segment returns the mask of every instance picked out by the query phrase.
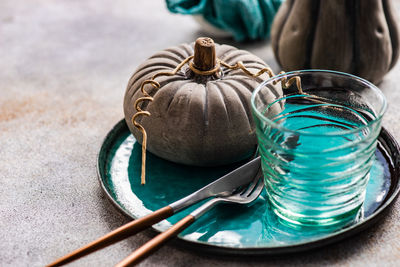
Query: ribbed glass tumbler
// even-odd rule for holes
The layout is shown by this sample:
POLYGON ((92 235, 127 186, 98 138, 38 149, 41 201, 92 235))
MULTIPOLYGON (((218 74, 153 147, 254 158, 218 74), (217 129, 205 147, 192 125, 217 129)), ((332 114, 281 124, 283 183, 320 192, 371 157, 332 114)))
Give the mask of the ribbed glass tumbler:
POLYGON ((251 103, 262 162, 267 195, 272 211, 287 223, 299 226, 335 226, 344 225, 355 219, 363 203, 367 184, 381 127, 381 120, 386 108, 386 101, 380 90, 366 80, 344 73, 320 70, 305 70, 278 75, 261 84, 253 93, 251 103), (302 92, 294 82, 286 89, 281 84, 295 77, 300 77, 302 92), (271 91, 283 90, 284 95, 271 103, 271 91))

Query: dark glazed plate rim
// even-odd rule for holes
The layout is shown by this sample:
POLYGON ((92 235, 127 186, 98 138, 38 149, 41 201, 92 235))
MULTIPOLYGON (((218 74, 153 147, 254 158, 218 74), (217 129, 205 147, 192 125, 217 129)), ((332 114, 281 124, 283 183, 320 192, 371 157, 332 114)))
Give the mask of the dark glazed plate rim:
MULTIPOLYGON (((371 226, 384 216, 390 207, 394 202, 398 196, 400 191, 400 185, 399 181, 400 175, 400 149, 399 145, 392 135, 383 127, 379 136, 378 146, 379 146, 390 166, 391 178, 391 185, 388 193, 380 207, 375 210, 374 213, 364 220, 351 226, 322 238, 293 245, 288 245, 276 247, 246 247, 242 248, 232 247, 226 247, 213 244, 197 242, 178 238, 176 244, 200 250, 204 252, 225 255, 253 256, 262 255, 276 255, 290 253, 295 253, 320 247, 337 242, 362 231, 371 226)), ((105 173, 104 158, 115 137, 122 131, 128 129, 124 119, 121 119, 111 130, 106 136, 103 141, 97 157, 97 174, 100 185, 110 201, 124 214, 130 218, 135 219, 120 206, 110 193, 107 188, 104 181, 105 173)), ((160 232, 157 229, 151 228, 156 233, 160 232)))

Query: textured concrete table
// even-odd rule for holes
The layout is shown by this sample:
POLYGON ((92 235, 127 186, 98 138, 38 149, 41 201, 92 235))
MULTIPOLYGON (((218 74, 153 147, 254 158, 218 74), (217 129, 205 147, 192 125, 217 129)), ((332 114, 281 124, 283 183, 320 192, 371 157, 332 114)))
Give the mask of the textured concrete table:
MULTIPOLYGON (((41 266, 70 251, 104 234, 128 221, 105 197, 99 186, 96 175, 96 156, 103 138, 113 125, 123 117, 122 103, 125 87, 130 76, 139 63, 156 51, 172 45, 191 41, 204 34, 190 17, 168 14, 163 1, 128 0, 106 1, 95 0, 81 1, 49 1, 41 0, 33 1, 1 0, 0 5, 0 231, 0 266, 41 266)), ((233 266, 246 265, 250 266, 319 264, 340 266, 391 265, 400 264, 400 202, 397 202, 386 218, 370 229, 345 241, 318 250, 297 255, 268 258, 239 260, 198 254, 168 244, 144 262, 141 266, 233 266)), ((112 266, 149 238, 149 232, 145 232, 87 257, 71 265, 76 266, 112 266)), ((400 88, 398 84, 400 69, 399 63, 380 86, 388 98, 390 106, 384 124, 400 141, 400 88)), ((251 44, 235 44, 258 55, 277 69, 270 46, 265 42, 251 44)))

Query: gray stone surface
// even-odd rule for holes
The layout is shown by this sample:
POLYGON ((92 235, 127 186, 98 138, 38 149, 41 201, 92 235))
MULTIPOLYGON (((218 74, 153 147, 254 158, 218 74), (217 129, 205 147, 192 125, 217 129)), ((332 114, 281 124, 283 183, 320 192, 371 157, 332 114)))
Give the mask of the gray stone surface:
MULTIPOLYGON (((103 195, 96 177, 96 156, 103 138, 113 125, 123 117, 122 102, 126 84, 134 69, 146 58, 156 51, 183 42, 190 42, 204 34, 190 17, 168 14, 163 1, 101 0, 74 1, 70 0, 46 1, 1 0, 0 5, 0 243, 0 266, 41 266, 129 221, 117 211, 103 195)), ((140 265, 144 266, 242 266, 297 265, 369 266, 400 265, 400 202, 397 202, 386 218, 370 229, 345 241, 311 252, 288 256, 241 260, 203 255, 168 244, 140 265)), ((112 266, 149 238, 145 232, 80 260, 70 266, 112 266)), ((388 98, 390 104, 384 124, 400 141, 400 90, 398 83, 400 64, 379 85, 388 98)), ((269 63, 277 70, 271 49, 266 41, 253 44, 233 44, 251 51, 269 63)), ((228 40, 217 40, 218 42, 233 43, 228 40)))

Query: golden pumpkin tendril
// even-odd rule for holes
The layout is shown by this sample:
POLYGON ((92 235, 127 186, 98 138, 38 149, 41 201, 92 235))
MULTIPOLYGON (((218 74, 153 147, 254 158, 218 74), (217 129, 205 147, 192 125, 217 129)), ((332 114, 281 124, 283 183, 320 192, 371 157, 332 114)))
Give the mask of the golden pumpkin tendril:
MULTIPOLYGON (((305 94, 302 89, 301 83, 301 79, 299 76, 295 76, 291 78, 288 80, 286 76, 283 76, 283 77, 273 82, 274 85, 280 81, 282 85, 283 88, 286 89, 290 87, 295 81, 296 83, 296 85, 298 90, 300 94, 305 94)), ((285 73, 286 72, 282 71, 278 74, 280 75, 285 73)))
MULTIPOLYGON (((246 74, 251 77, 255 78, 265 73, 267 73, 268 74, 270 78, 274 76, 275 76, 271 68, 267 67, 260 70, 256 73, 253 73, 248 70, 244 65, 242 61, 238 61, 235 65, 230 65, 222 61, 218 60, 220 64, 221 65, 229 69, 236 70, 236 69, 240 69, 246 74)), ((288 78, 284 76, 280 78, 273 82, 274 85, 279 82, 281 82, 283 88, 286 89, 290 87, 296 81, 296 85, 300 94, 304 94, 302 88, 301 84, 301 80, 299 76, 295 76, 289 79, 286 79, 288 78)), ((278 74, 284 74, 285 72, 283 71, 278 74)))
POLYGON ((146 161, 147 139, 147 133, 145 129, 141 124, 136 121, 137 117, 142 116, 149 116, 152 114, 149 112, 144 110, 139 106, 142 102, 147 101, 151 102, 155 99, 145 90, 145 85, 150 84, 153 88, 158 89, 161 85, 155 79, 161 76, 174 76, 179 71, 180 71, 183 66, 193 58, 193 56, 190 56, 182 61, 172 72, 160 72, 154 75, 149 79, 142 82, 140 90, 144 96, 139 98, 135 101, 134 106, 137 112, 133 115, 131 120, 133 125, 141 132, 143 137, 142 144, 142 153, 141 176, 141 184, 144 185, 146 181, 145 179, 146 171, 146 161))
MULTIPOLYGON (((260 70, 256 73, 253 73, 245 67, 242 61, 238 61, 235 65, 230 65, 218 59, 216 60, 216 64, 214 68, 210 70, 198 70, 191 61, 194 56, 190 56, 185 59, 171 72, 158 72, 149 79, 142 82, 140 89, 143 95, 135 101, 134 106, 137 112, 133 115, 131 120, 133 125, 139 130, 140 130, 143 136, 142 147, 142 154, 141 177, 141 184, 144 185, 145 181, 146 154, 147 146, 147 133, 144 127, 136 121, 137 117, 142 116, 151 116, 150 112, 144 110, 139 106, 142 102, 147 101, 151 102, 155 99, 145 90, 145 85, 150 84, 153 88, 158 89, 161 85, 155 79, 161 76, 172 76, 179 72, 184 65, 188 63, 190 69, 195 73, 201 75, 211 75, 220 71, 220 66, 233 70, 240 69, 247 75, 254 78, 266 73, 271 77, 275 76, 271 68, 266 67, 260 70)), ((289 79, 284 76, 273 82, 275 84, 281 81, 282 87, 286 89, 296 82, 297 87, 300 94, 303 94, 300 77, 296 76, 289 79)), ((286 72, 281 72, 278 74, 282 74, 286 72)))
POLYGON ((189 63, 189 68, 195 73, 201 75, 211 75, 219 71, 220 69, 220 61, 218 60, 217 59, 215 67, 213 69, 204 71, 205 70, 200 70, 195 67, 193 62, 191 60, 189 63))

